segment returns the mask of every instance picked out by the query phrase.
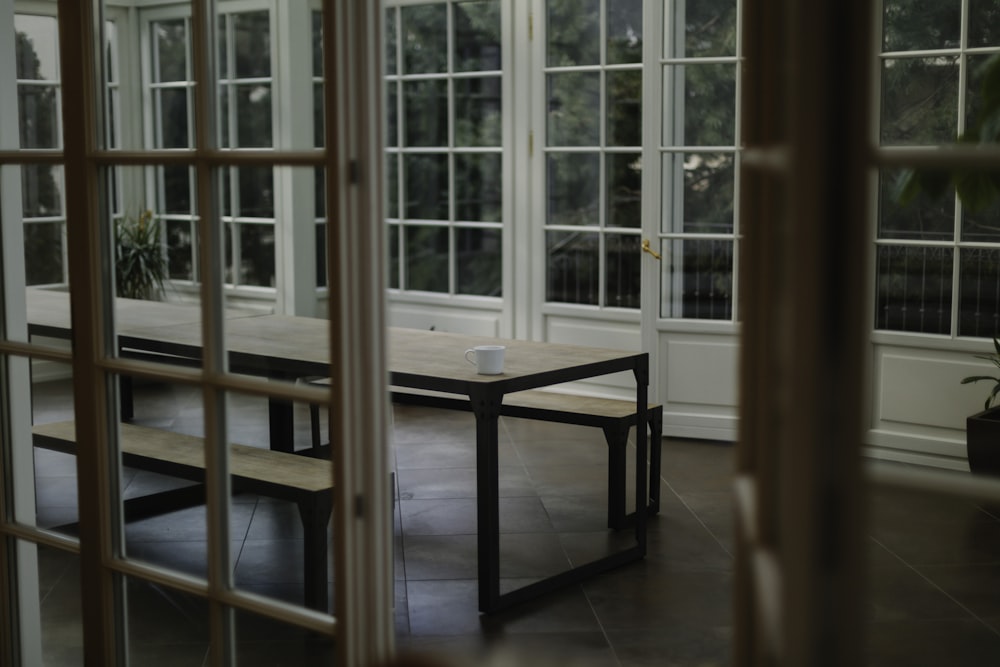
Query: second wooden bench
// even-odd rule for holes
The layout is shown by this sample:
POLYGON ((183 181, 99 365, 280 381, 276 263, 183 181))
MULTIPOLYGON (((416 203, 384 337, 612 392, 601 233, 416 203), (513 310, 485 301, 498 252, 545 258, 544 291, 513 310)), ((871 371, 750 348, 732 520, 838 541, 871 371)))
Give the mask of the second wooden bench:
MULTIPOLYGON (((228 453, 233 492, 248 492, 296 503, 304 528, 304 599, 307 606, 322 611, 328 610, 328 548, 327 529, 332 509, 333 471, 331 461, 232 443, 228 453)), ((120 444, 123 465, 202 483, 205 477, 204 440, 200 437, 126 423, 120 425, 120 444)), ((76 425, 72 420, 32 426, 34 446, 76 455, 76 425)))

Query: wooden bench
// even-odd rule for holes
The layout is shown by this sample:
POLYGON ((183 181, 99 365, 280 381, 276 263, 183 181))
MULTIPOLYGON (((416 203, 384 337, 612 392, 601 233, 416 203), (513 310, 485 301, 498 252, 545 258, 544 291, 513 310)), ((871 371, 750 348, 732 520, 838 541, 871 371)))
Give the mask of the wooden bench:
MULTIPOLYGON (((304 527, 304 601, 307 606, 322 611, 327 611, 328 551, 327 529, 332 509, 333 470, 331 461, 231 443, 229 451, 231 481, 233 492, 248 492, 296 503, 304 527)), ((199 437, 126 423, 120 425, 120 445, 123 465, 189 480, 203 484, 205 475, 204 439, 199 437)), ((76 445, 75 424, 72 420, 33 426, 33 441, 35 446, 75 455, 76 445)), ((159 511, 167 511, 177 508, 160 503, 159 511)))
MULTIPOLYGON (((608 527, 615 529, 622 529, 633 515, 626 513, 626 452, 629 430, 636 425, 637 414, 635 401, 584 396, 541 390, 528 390, 505 395, 500 410, 501 416, 596 427, 603 430, 608 447, 608 527)), ((659 511, 662 422, 662 405, 650 404, 647 409, 647 418, 650 434, 647 512, 652 515, 659 511)), ((457 395, 394 386, 390 388, 393 402, 467 411, 473 411, 469 398, 457 395)))

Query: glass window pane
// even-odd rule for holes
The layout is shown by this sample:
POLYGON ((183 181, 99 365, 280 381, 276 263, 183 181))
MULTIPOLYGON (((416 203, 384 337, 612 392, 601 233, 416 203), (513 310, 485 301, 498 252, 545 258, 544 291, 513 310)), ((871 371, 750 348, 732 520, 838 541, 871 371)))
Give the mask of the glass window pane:
POLYGON ((385 168, 386 208, 386 214, 388 218, 397 219, 400 217, 399 187, 398 160, 397 154, 393 153, 387 153, 384 166, 385 168))
POLYGON ((244 224, 236 226, 240 241, 240 268, 238 280, 239 284, 269 287, 275 287, 275 249, 274 226, 269 224, 244 224))
POLYGON ((548 153, 546 163, 548 206, 546 220, 547 224, 556 225, 599 225, 600 181, 600 153, 548 153))
MULTIPOLYGON (((126 597, 129 665, 154 665, 163 660, 165 654, 170 654, 169 662, 178 667, 198 667, 204 663, 210 645, 209 618, 209 604, 206 599, 177 590, 163 587, 137 578, 126 577, 126 597)), ((207 563, 204 545, 180 541, 176 547, 163 550, 172 552, 176 559, 191 558, 194 552, 200 551, 199 557, 207 563)), ((171 542, 161 542, 160 546, 167 544, 172 546, 171 542)), ((253 505, 243 505, 249 509, 253 505)))
POLYGON ((438 292, 448 293, 449 287, 449 230, 445 227, 419 226, 409 226, 405 228, 406 248, 406 288, 410 290, 438 292))
POLYGON ((57 88, 53 86, 20 84, 17 88, 20 137, 20 146, 27 149, 40 148, 60 148, 60 112, 57 88))
MULTIPOLYGON (((323 15, 321 11, 312 11, 312 36, 313 56, 312 60, 313 64, 313 76, 319 77, 323 77, 323 50, 322 29, 323 15)), ((387 33, 385 37, 389 40, 392 36, 387 33)), ((387 11, 387 15, 391 13, 387 11)), ((387 23, 387 31, 389 27, 387 23)))
POLYGON ((641 256, 640 237, 635 235, 609 234, 605 237, 605 271, 606 275, 605 292, 605 306, 619 308, 640 308, 640 274, 641 264, 638 260, 641 256))
POLYGON ((273 177, 273 169, 269 166, 238 168, 239 192, 239 215, 243 217, 274 218, 273 177))
POLYGON ((453 83, 455 93, 455 116, 454 121, 456 146, 500 146, 502 141, 502 127, 501 82, 499 77, 455 79, 453 83))
POLYGON ((599 301, 600 251, 600 235, 595 232, 570 232, 548 231, 546 235, 547 272, 546 277, 546 300, 550 302, 572 303, 598 305, 599 301))
POLYGON ((314 170, 315 215, 316 219, 322 219, 326 218, 325 198, 325 168, 317 166, 314 170))
POLYGON ((600 75, 596 72, 567 72, 547 75, 547 146, 597 146, 600 142, 601 104, 600 75))
POLYGON ((415 155, 406 155, 404 165, 406 184, 405 215, 407 219, 437 220, 449 220, 449 189, 448 158, 447 154, 417 154, 415 155))
POLYGON ((394 81, 389 81, 386 86, 386 94, 385 98, 387 119, 385 143, 389 147, 395 147, 399 145, 399 118, 397 106, 398 104, 398 83, 394 81))
MULTIPOLYGON (((1000 55, 996 54, 986 55, 968 55, 968 74, 965 103, 966 107, 966 133, 975 136, 979 135, 978 128, 985 119, 978 116, 983 113, 984 103, 984 98, 989 99, 990 90, 984 90, 990 69, 998 66, 1000 55)), ((988 134, 981 138, 995 138, 988 134)))
POLYGON ((51 222, 53 223, 28 223, 24 225, 25 262, 26 285, 60 284, 65 281, 63 266, 63 223, 51 222))
POLYGON ((899 204, 897 192, 899 172, 883 172, 880 182, 879 202, 880 206, 878 237, 885 239, 895 239, 952 241, 954 237, 954 188, 948 187, 945 196, 935 198, 923 193, 907 206, 899 204))
POLYGON ((187 88, 166 88, 155 90, 154 95, 158 101, 156 108, 159 134, 158 148, 187 148, 191 146, 189 134, 187 94, 187 88))
POLYGON ((733 229, 735 192, 735 155, 731 153, 676 153, 665 155, 663 167, 664 190, 675 192, 674 196, 665 202, 669 206, 681 201, 679 221, 675 215, 664 215, 664 222, 673 221, 674 229, 665 231, 682 231, 690 233, 731 233, 733 229))
POLYGON ((487 296, 502 296, 501 266, 502 252, 502 234, 500 229, 474 228, 458 228, 456 232, 456 265, 457 282, 456 289, 458 293, 487 296))
POLYGON ((400 253, 399 249, 400 235, 400 226, 397 224, 390 224, 388 228, 387 237, 388 273, 388 287, 398 289, 401 287, 400 278, 400 253))
POLYGON ((641 182, 641 153, 608 153, 606 157, 607 191, 606 196, 607 208, 605 226, 613 227, 637 228, 641 226, 641 199, 642 195, 641 182))
POLYGON ((600 0, 548 0, 546 4, 547 12, 546 24, 547 28, 547 66, 553 67, 600 64, 601 21, 600 0))
MULTIPOLYGON (((676 89, 683 95, 683 109, 677 112, 683 114, 683 135, 673 137, 673 145, 700 146, 735 146, 736 108, 736 66, 727 64, 699 64, 684 66, 673 66, 664 68, 668 83, 673 82, 675 87, 668 85, 667 90, 676 89)), ((665 136, 671 137, 674 132, 668 131, 665 136)))
POLYGON ((54 217, 63 215, 63 176, 62 167, 51 165, 26 165, 21 168, 22 202, 22 210, 25 218, 54 217))
POLYGON ((237 85, 235 91, 237 108, 236 112, 237 126, 237 147, 270 147, 272 143, 271 92, 270 85, 265 84, 237 85))
POLYGON ((183 280, 194 280, 194 224, 189 221, 168 221, 166 223, 168 274, 169 278, 183 280))
POLYGON ((974 242, 981 242, 1000 243, 1000 226, 998 222, 1000 218, 1000 200, 994 199, 993 203, 980 210, 971 211, 968 207, 963 207, 961 235, 963 241, 974 242))
POLYGON ((878 246, 877 251, 875 329, 938 334, 950 334, 952 296, 953 249, 947 248, 909 247, 901 246, 878 246))
POLYGON ((454 65, 455 71, 480 71, 499 70, 501 66, 501 51, 500 32, 501 28, 500 5, 499 0, 487 0, 483 1, 459 2, 454 5, 455 44, 454 65))
POLYGON ((403 74, 447 72, 447 4, 439 3, 426 5, 406 6, 401 8, 403 74))
POLYGON ((156 46, 156 66, 154 70, 154 81, 159 82, 187 81, 187 44, 186 23, 184 19, 175 20, 158 21, 151 24, 156 46))
POLYGON ((270 52, 270 37, 269 14, 266 10, 234 14, 232 17, 235 59, 235 77, 240 78, 269 77, 271 73, 270 52))
POLYGON ((954 142, 957 133, 958 65, 957 57, 942 56, 937 58, 919 58, 887 60, 882 65, 882 76, 881 140, 883 144, 908 144, 929 145, 954 142))
POLYGON ((632 63, 638 63, 642 61, 642 40, 643 34, 642 11, 642 0, 616 0, 607 4, 607 53, 606 60, 609 64, 632 63))
POLYGON ((446 80, 410 81, 403 83, 406 146, 448 146, 448 85, 446 80))
POLYGON ((683 21, 685 40, 678 44, 678 51, 673 57, 695 57, 732 56, 736 55, 737 17, 737 0, 713 0, 696 2, 674 3, 679 15, 678 22, 683 21))
POLYGON ((693 240, 673 241, 662 255, 668 266, 663 275, 667 282, 663 289, 665 305, 661 316, 691 319, 731 320, 733 311, 733 242, 728 240, 697 239, 693 240))
POLYGON ((1000 334, 1000 248, 968 248, 960 250, 959 302, 958 335, 990 338, 1000 334))
POLYGON ((189 214, 193 212, 191 193, 192 189, 191 182, 192 174, 188 167, 182 166, 167 166, 158 168, 163 186, 163 198, 157 205, 158 210, 164 213, 189 214))
POLYGON ((1000 44, 1000 4, 995 0, 969 0, 969 16, 968 39, 970 47, 994 46, 1000 44))
POLYGON ((323 287, 327 286, 327 263, 326 240, 326 224, 316 224, 316 238, 315 242, 316 250, 316 283, 317 287, 323 287))
POLYGON ((397 51, 398 45, 396 29, 397 25, 397 8, 391 7, 387 7, 385 13, 385 40, 386 44, 385 61, 386 73, 390 75, 397 75, 397 51))
POLYGON ((626 71, 607 71, 607 133, 606 144, 610 146, 630 146, 639 147, 642 143, 642 70, 628 70, 626 71))
POLYGON ((466 221, 500 222, 502 212, 502 155, 498 153, 455 154, 455 195, 456 219, 466 221))
POLYGON ((16 78, 27 80, 59 80, 58 36, 57 21, 55 17, 26 14, 14 14, 16 78))
POLYGON ((961 0, 884 0, 883 45, 885 51, 902 51, 958 47, 960 34, 961 0))

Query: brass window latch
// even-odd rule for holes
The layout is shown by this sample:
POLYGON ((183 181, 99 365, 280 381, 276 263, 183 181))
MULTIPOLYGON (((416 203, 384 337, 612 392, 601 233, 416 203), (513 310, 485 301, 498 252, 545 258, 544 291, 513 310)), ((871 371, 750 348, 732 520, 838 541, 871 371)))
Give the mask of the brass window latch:
POLYGON ((643 239, 641 247, 643 251, 650 254, 657 260, 661 260, 661 254, 651 249, 651 243, 649 239, 643 239))

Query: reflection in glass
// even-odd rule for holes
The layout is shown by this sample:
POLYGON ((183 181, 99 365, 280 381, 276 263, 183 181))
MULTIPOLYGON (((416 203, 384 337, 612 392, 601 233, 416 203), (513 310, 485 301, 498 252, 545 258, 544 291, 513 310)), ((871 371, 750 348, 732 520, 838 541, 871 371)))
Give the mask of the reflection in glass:
POLYGON ((158 148, 186 148, 190 146, 188 107, 188 95, 187 88, 163 88, 155 90, 157 121, 159 132, 158 148))
POLYGON ((546 2, 547 50, 546 66, 553 67, 600 64, 601 24, 600 0, 549 0, 546 2))
POLYGON ((448 85, 446 79, 433 80, 408 81, 403 83, 403 89, 405 116, 405 146, 448 146, 448 85))
POLYGON ((269 11, 256 11, 232 14, 235 60, 235 77, 240 78, 269 77, 271 73, 270 54, 271 56, 269 15, 269 11))
POLYGON ((728 64, 699 64, 695 65, 665 67, 665 74, 682 85, 684 100, 684 136, 673 138, 673 145, 700 146, 731 146, 735 144, 736 113, 736 66, 728 64))
POLYGON ((58 284, 65 282, 63 270, 63 224, 58 222, 49 223, 37 222, 31 222, 24 225, 25 278, 27 285, 35 285, 58 284))
POLYGON ((960 35, 961 4, 960 0, 885 0, 883 7, 884 11, 883 26, 883 50, 888 51, 907 51, 958 47, 960 35))
POLYGON ((958 336, 964 336, 992 338, 1000 333, 1000 248, 964 248, 960 250, 959 283, 959 304, 958 336))
POLYGON ((404 231, 406 242, 406 289, 420 291, 442 292, 447 293, 449 289, 449 231, 447 227, 420 226, 407 226, 404 231))
POLYGON ((881 245, 877 247, 876 280, 875 328, 880 329, 938 334, 949 334, 952 300, 953 252, 952 248, 895 246, 881 245))
POLYGON ((455 154, 455 214, 457 220, 468 221, 500 222, 502 212, 502 155, 498 153, 455 154))
POLYGON ((500 37, 501 21, 499 0, 478 0, 469 2, 458 2, 454 4, 454 70, 463 72, 499 70, 501 66, 501 48, 500 37))
POLYGON ((595 146, 600 144, 601 95, 600 86, 600 74, 596 72, 564 72, 547 74, 547 146, 595 146))
POLYGON ((941 56, 934 58, 893 59, 884 61, 882 68, 881 143, 888 145, 929 145, 954 142, 956 136, 959 71, 957 56, 941 56))
POLYGON ((188 39, 185 19, 173 19, 175 20, 156 21, 151 24, 151 30, 154 37, 155 50, 153 55, 155 62, 154 69, 154 82, 178 82, 187 80, 188 39))
POLYGON ((608 64, 637 63, 642 62, 642 38, 643 34, 642 11, 642 0, 616 0, 607 4, 607 55, 606 60, 608 64))
POLYGON ((677 153, 666 155, 664 167, 664 179, 681 187, 682 219, 678 221, 683 223, 682 231, 693 233, 729 233, 733 231, 735 186, 734 153, 677 153))
POLYGON ((271 92, 270 85, 260 84, 235 86, 237 133, 237 147, 268 147, 272 145, 271 92))
POLYGON ((405 196, 405 218, 413 220, 449 220, 448 194, 449 190, 448 159, 447 154, 410 154, 404 156, 405 196))
POLYGON ((60 79, 58 51, 58 26, 56 17, 19 13, 14 16, 16 78, 20 80, 43 80, 56 81, 60 79))
POLYGON ((275 249, 274 226, 270 224, 241 224, 234 227, 240 238, 240 251, 239 284, 268 287, 275 287, 275 249))
POLYGON ((462 294, 502 297, 501 265, 502 235, 500 228, 458 228, 456 232, 456 273, 457 280, 456 291, 462 294))
POLYGON ((397 34, 397 9, 392 7, 387 7, 385 11, 384 38, 386 47, 385 54, 385 71, 387 75, 393 75, 397 74, 397 49, 398 45, 397 34))
POLYGON ((167 220, 166 224, 168 274, 171 279, 186 280, 194 280, 194 250, 195 232, 194 223, 189 221, 183 221, 167 220))
POLYGON ((600 175, 600 153, 547 153, 546 160, 547 193, 548 197, 546 223, 550 225, 599 225, 600 175))
POLYGON ((642 146, 642 70, 613 70, 607 72, 607 133, 606 144, 610 146, 642 146))
POLYGON ((453 83, 455 99, 455 116, 454 120, 455 146, 500 146, 502 139, 502 130, 501 81, 499 77, 468 78, 455 79, 453 83))
POLYGON ((21 166, 22 209, 25 218, 35 218, 61 216, 63 212, 63 171, 61 166, 34 164, 21 166))
POLYGON ((402 42, 403 74, 426 73, 439 73, 447 71, 447 31, 442 28, 447 25, 447 4, 440 3, 401 7, 400 16, 402 32, 402 42))
POLYGON ((698 2, 676 3, 678 22, 683 21, 685 38, 683 42, 678 44, 678 51, 672 57, 689 57, 736 56, 737 16, 737 0, 703 0, 698 2))
POLYGON ((609 234, 605 236, 605 306, 619 308, 640 308, 640 275, 642 251, 640 245, 640 237, 636 235, 609 234))
POLYGON ((27 149, 42 148, 60 148, 60 133, 58 95, 56 86, 29 84, 19 84, 18 89, 18 113, 20 133, 20 147, 27 149))
POLYGON ((606 172, 607 184, 606 203, 607 207, 605 225, 609 227, 639 228, 641 224, 641 201, 642 193, 641 184, 642 170, 640 153, 607 153, 606 158, 606 172))
POLYGON ((239 215, 243 217, 274 218, 274 198, 273 194, 274 184, 273 168, 269 166, 245 166, 237 169, 239 184, 239 215))
POLYGON ((973 48, 978 47, 995 46, 1000 43, 1000 5, 994 0, 969 0, 968 38, 969 46, 973 48))
POLYGON ((568 232, 548 231, 546 235, 546 300, 550 302, 572 303, 598 305, 599 301, 599 293, 600 235, 595 232, 568 232))
POLYGON ((923 193, 907 206, 901 205, 896 198, 897 181, 900 177, 899 171, 885 171, 881 174, 879 186, 879 221, 878 238, 934 241, 952 241, 954 236, 954 212, 955 199, 954 188, 948 188, 945 196, 934 198, 923 193))
POLYGON ((690 319, 731 320, 733 315, 733 241, 713 239, 676 240, 662 257, 670 263, 665 276, 669 283, 662 293, 668 297, 662 316, 690 319))

